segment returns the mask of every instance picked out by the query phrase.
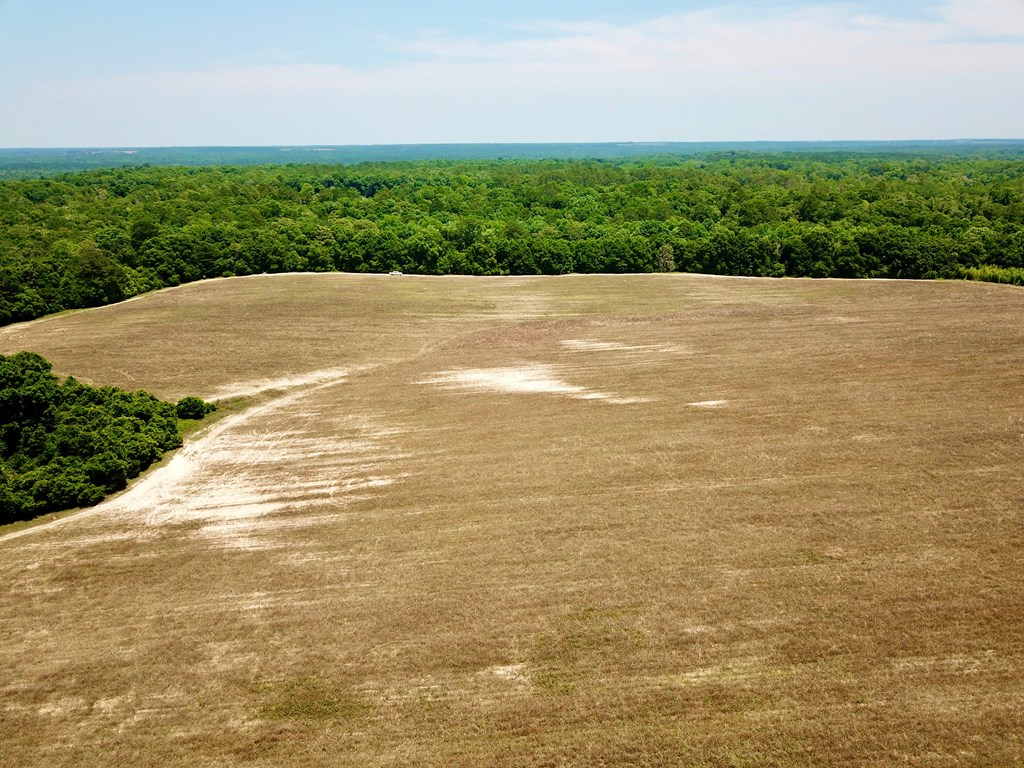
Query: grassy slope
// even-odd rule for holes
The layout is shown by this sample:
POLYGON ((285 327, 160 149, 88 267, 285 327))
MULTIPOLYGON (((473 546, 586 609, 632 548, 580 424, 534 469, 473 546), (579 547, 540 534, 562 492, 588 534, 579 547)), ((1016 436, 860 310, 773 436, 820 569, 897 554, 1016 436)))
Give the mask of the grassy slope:
POLYGON ((0 332, 0 352, 29 348, 85 380, 148 389, 161 397, 212 396, 234 384, 344 368, 349 376, 261 394, 252 418, 218 423, 192 457, 194 471, 159 493, 128 493, 118 507, 0 543, 0 622, 8 639, 0 648, 0 765, 502 765, 1005 765, 1024 759, 1024 571, 1019 564, 1024 496, 1023 292, 978 284, 746 280, 673 275, 492 279, 321 275, 260 277, 194 284, 109 308, 62 315, 0 332), (558 395, 451 391, 421 382, 449 370, 540 365, 574 386, 648 401, 623 404, 558 395), (721 400, 715 409, 686 404, 721 400))

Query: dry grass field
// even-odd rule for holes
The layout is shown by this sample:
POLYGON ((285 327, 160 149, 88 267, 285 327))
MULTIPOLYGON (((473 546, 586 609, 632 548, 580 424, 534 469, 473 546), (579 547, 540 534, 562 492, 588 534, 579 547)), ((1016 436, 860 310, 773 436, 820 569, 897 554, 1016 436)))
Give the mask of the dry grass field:
POLYGON ((220 417, 125 493, 91 510, 7 532, 0 540, 0 766, 93 766, 1010 766, 1024 760, 1024 290, 986 284, 731 279, 681 275, 482 278, 291 275, 211 281, 173 289, 111 307, 56 316, 0 331, 0 352, 31 349, 88 382, 223 399, 220 417))

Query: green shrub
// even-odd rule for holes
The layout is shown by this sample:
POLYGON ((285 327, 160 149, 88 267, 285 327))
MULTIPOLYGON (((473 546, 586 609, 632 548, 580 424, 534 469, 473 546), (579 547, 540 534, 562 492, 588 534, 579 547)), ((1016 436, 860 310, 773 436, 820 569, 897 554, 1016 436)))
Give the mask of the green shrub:
POLYGON ((197 397, 191 396, 187 396, 178 401, 176 405, 177 418, 182 419, 198 420, 203 418, 208 414, 216 410, 217 406, 213 403, 207 402, 197 397))

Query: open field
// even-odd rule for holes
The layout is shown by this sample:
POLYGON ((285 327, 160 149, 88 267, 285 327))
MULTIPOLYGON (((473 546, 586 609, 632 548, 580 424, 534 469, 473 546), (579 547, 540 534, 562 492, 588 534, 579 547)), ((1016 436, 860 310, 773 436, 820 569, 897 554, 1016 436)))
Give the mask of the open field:
POLYGON ((1024 290, 985 284, 734 279, 676 275, 521 278, 417 278, 331 274, 263 276, 197 283, 116 305, 0 330, 0 353, 31 349, 87 382, 147 389, 162 397, 248 398, 125 493, 97 508, 0 538, 0 766, 615 765, 749 766, 1016 765, 1024 755, 1024 290))

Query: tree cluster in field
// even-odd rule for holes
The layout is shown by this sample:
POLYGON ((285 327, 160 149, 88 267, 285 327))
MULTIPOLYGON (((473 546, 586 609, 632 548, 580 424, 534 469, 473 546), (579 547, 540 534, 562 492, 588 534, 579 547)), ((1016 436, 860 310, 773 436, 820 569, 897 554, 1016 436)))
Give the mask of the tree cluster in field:
POLYGON ((608 161, 444 161, 323 166, 134 167, 0 182, 0 324, 66 309, 110 303, 154 289, 204 278, 281 271, 334 271, 490 274, 681 271, 763 276, 966 278, 1024 283, 1024 163, 1018 157, 959 155, 735 154, 608 161))
POLYGON ((29 519, 48 512, 97 504, 105 495, 119 490, 167 451, 182 444, 178 418, 201 418, 215 407, 197 398, 185 398, 177 404, 161 401, 145 391, 129 392, 112 387, 91 387, 69 377, 61 383, 51 371, 50 363, 35 353, 22 352, 9 356, 0 355, 0 524, 29 519))

